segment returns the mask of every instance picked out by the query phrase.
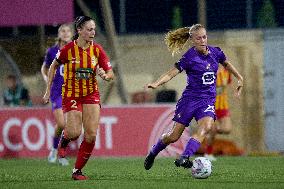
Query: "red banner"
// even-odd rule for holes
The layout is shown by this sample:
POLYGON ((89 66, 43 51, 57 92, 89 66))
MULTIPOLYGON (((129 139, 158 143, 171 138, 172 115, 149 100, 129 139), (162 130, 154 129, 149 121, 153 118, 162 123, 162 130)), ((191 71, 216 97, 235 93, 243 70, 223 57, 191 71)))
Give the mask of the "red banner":
POLYGON ((38 25, 48 25, 59 24, 73 21, 74 14, 73 7, 73 0, 16 0, 10 1, 4 0, 0 0, 0 26, 15 26, 38 25))
MULTIPOLYGON (((93 153, 96 156, 145 156, 150 148, 159 138, 162 134, 172 127, 173 123, 172 119, 174 112, 174 106, 168 105, 160 106, 155 105, 151 106, 138 106, 104 107, 101 112, 100 127, 97 134, 96 144, 93 153)), ((52 137, 54 133, 54 124, 51 110, 46 108, 33 108, 29 109, 0 109, 0 157, 46 157, 52 145, 52 137)), ((167 147, 160 155, 163 156, 175 156, 181 153, 184 146, 189 137, 189 133, 185 132, 180 140, 174 144, 167 147)), ((69 145, 70 154, 74 155, 82 139, 82 135, 78 140, 69 145)))

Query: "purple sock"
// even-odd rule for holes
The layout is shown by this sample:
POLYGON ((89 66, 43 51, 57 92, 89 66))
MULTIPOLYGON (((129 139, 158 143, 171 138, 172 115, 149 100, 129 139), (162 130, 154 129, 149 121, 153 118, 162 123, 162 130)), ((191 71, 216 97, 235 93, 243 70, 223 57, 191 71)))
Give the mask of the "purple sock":
POLYGON ((161 139, 159 139, 157 143, 153 146, 150 152, 154 155, 157 156, 159 152, 166 148, 167 145, 163 143, 161 139))
POLYGON ((195 154, 195 153, 199 148, 201 144, 200 143, 200 142, 193 138, 190 138, 190 139, 187 144, 185 149, 182 155, 183 156, 189 157, 195 154))
POLYGON ((53 148, 56 149, 58 148, 59 140, 60 142, 60 137, 53 137, 53 148))

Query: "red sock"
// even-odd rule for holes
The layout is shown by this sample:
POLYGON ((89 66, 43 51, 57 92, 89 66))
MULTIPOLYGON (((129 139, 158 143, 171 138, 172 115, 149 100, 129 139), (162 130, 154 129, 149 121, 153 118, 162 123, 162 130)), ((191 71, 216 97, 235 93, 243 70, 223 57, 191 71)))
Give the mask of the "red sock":
POLYGON ((84 167, 88 160, 91 155, 93 149, 95 144, 95 142, 89 143, 84 140, 86 139, 84 139, 81 144, 77 155, 77 159, 75 165, 75 169, 79 169, 80 170, 84 167))
POLYGON ((207 145, 206 152, 206 154, 213 154, 213 145, 207 145))

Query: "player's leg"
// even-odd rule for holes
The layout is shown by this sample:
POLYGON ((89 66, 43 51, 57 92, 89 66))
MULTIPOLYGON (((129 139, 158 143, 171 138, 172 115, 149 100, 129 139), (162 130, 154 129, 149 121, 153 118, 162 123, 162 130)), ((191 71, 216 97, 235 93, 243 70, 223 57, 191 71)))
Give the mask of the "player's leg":
POLYGON ((148 170, 152 167, 156 156, 157 156, 159 152, 166 148, 167 146, 168 145, 175 142, 179 139, 183 132, 185 128, 185 127, 183 124, 179 123, 176 122, 171 130, 167 133, 162 135, 161 139, 158 140, 158 141, 152 148, 146 157, 144 164, 145 169, 148 170))
POLYGON ((62 131, 64 128, 65 123, 64 121, 64 117, 62 109, 62 98, 60 97, 52 101, 52 110, 55 121, 55 129, 53 139, 53 145, 49 154, 48 158, 48 162, 53 163, 55 163, 57 158, 58 146, 60 139, 62 131))
POLYGON ((82 105, 79 98, 74 98, 68 97, 63 99, 62 104, 62 108, 64 113, 65 127, 63 133, 62 132, 61 138, 58 149, 58 155, 60 159, 62 159, 66 157, 66 149, 70 141, 75 140, 80 136, 82 129, 82 105))
POLYGON ((92 153, 92 151, 94 147, 97 133, 97 130, 99 126, 100 106, 99 104, 83 104, 83 113, 82 111, 83 120, 84 134, 84 138, 80 146, 77 156, 75 167, 73 170, 72 178, 75 180, 85 180, 88 178, 87 177, 83 175, 81 170, 83 169, 92 153))
POLYGON ((198 128, 196 133, 192 135, 187 144, 184 151, 180 157, 180 158, 175 161, 175 165, 178 167, 190 168, 192 167, 192 163, 189 159, 190 157, 194 155, 199 148, 201 144, 210 130, 212 129, 214 123, 214 119, 212 117, 208 116, 202 118, 197 121, 198 125, 198 128))
POLYGON ((198 125, 197 130, 197 132, 192 135, 187 144, 184 151, 181 155, 180 158, 175 161, 175 165, 179 167, 189 168, 192 166, 192 162, 188 159, 194 155, 199 148, 201 144, 205 138, 212 128, 214 123, 215 118, 214 101, 216 100, 203 100, 201 101, 197 101, 196 106, 191 106, 194 107, 193 114, 196 120, 198 125))
POLYGON ((208 134, 206 138, 207 139, 206 141, 206 145, 205 150, 204 157, 210 160, 211 161, 216 161, 216 157, 215 159, 213 152, 214 148, 213 150, 213 145, 215 138, 217 134, 217 127, 219 127, 219 121, 217 120, 212 128, 208 134))
POLYGON ((80 135, 82 131, 82 112, 76 110, 72 110, 65 113, 65 117, 66 123, 63 134, 62 135, 59 146, 58 153, 59 158, 65 158, 66 156, 66 149, 70 141, 76 140, 80 135))

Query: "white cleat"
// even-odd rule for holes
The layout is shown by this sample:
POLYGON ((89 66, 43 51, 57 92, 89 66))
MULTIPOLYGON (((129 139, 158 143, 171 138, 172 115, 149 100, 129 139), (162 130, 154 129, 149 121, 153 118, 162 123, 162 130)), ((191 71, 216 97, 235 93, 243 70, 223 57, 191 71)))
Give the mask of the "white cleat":
POLYGON ((56 163, 57 157, 57 151, 58 153, 57 149, 52 148, 48 156, 48 162, 51 163, 56 163))
POLYGON ((61 166, 68 166, 69 165, 69 161, 65 158, 58 158, 58 161, 61 166))
POLYGON ((204 157, 211 161, 212 163, 212 161, 216 161, 217 160, 216 157, 215 158, 213 154, 204 154, 204 157))

